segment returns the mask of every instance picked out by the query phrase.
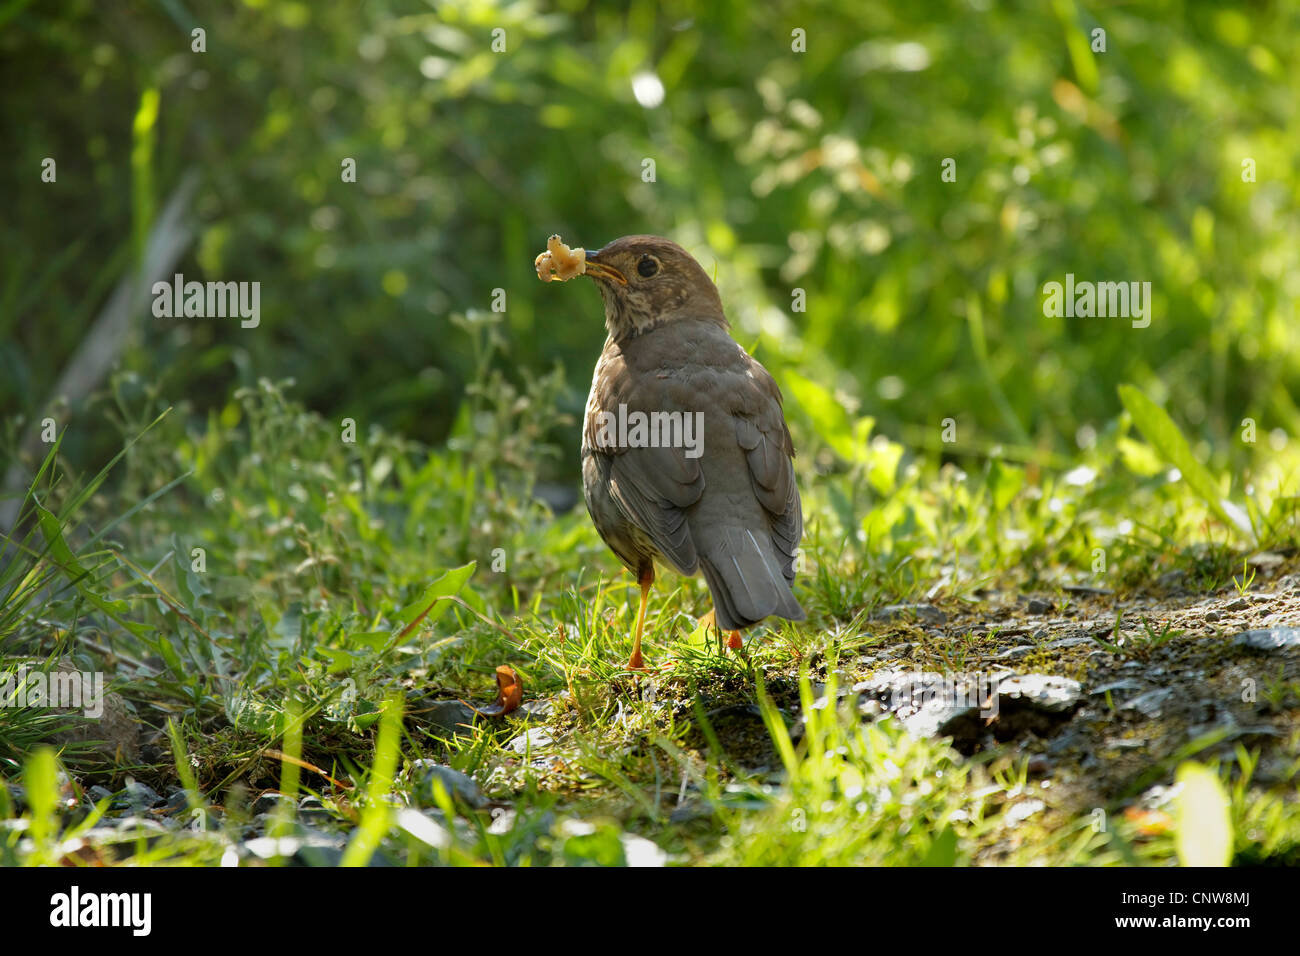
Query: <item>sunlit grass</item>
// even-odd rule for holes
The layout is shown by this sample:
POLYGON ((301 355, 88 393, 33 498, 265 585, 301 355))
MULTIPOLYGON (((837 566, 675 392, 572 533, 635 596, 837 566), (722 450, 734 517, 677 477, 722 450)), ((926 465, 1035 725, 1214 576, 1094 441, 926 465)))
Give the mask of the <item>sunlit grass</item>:
MULTIPOLYGON (((1050 803, 1053 826, 1021 821, 1007 850, 1003 813, 1019 799, 1045 797, 1005 755, 965 759, 940 740, 915 740, 889 719, 863 726, 849 708, 813 706, 811 672, 832 700, 838 667, 882 647, 872 615, 886 604, 916 602, 956 609, 981 587, 1090 585, 1120 591, 1177 567, 1201 587, 1249 587, 1241 547, 1288 547, 1287 536, 1241 542, 1179 483, 1127 475, 1116 443, 1092 450, 1090 478, 1038 474, 996 458, 969 474, 876 443, 863 457, 802 478, 808 519, 798 588, 809 622, 767 621, 734 652, 698 620, 710 607, 702 584, 663 573, 653 588, 644 643, 650 674, 627 674, 638 589, 605 551, 581 511, 553 519, 498 477, 500 444, 483 440, 471 451, 432 452, 379 433, 354 448, 267 382, 198 429, 139 413, 148 427, 115 466, 129 468, 138 499, 120 502, 101 474, 91 495, 60 476, 54 450, 28 497, 29 531, 9 538, 0 613, 9 654, 19 654, 58 620, 64 649, 108 649, 141 665, 122 688, 146 723, 164 730, 165 759, 132 772, 185 789, 188 830, 108 833, 101 818, 51 808, 52 752, 39 749, 54 718, 31 710, 0 709, 0 753, 8 781, 27 780, 25 810, 10 798, 1 851, 9 862, 117 860, 164 864, 288 863, 288 856, 250 859, 236 836, 257 791, 318 796, 330 822, 306 824, 286 805, 267 834, 285 840, 323 825, 348 835, 345 862, 557 864, 638 860, 646 836, 682 863, 810 864, 1167 863, 1176 858, 1172 836, 1151 820, 1050 803), (487 705, 495 696, 494 669, 505 662, 523 679, 526 708, 546 702, 546 715, 478 719, 458 728, 434 727, 421 715, 430 702, 487 705), (424 806, 403 767, 430 756, 474 777, 497 806, 478 810, 441 796, 424 806), (534 748, 518 742, 529 726, 553 739, 534 748), (785 728, 800 712, 808 716, 797 742, 785 728), (1198 528, 1218 543, 1205 550, 1198 528)), ((1257 757, 1244 749, 1221 767, 1241 859, 1288 859, 1295 853, 1296 806, 1280 789, 1249 784, 1257 757)), ((976 666, 985 638, 916 633, 917 663, 951 672, 976 666)), ((1179 635, 1150 621, 1123 654, 1146 654, 1179 635)), ((72 774, 91 772, 94 759, 68 748, 60 758, 72 774)), ((1195 748, 1151 772, 1171 775, 1195 748)), ((1284 683, 1264 690, 1288 707, 1284 683)))

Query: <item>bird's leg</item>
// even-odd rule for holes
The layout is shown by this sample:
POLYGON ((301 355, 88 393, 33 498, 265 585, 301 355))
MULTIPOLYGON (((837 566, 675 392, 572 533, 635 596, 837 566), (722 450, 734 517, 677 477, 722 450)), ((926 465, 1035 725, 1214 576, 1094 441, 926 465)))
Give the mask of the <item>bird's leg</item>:
POLYGON ((641 651, 641 643, 650 589, 654 578, 653 564, 640 573, 638 580, 641 589, 640 602, 636 622, 633 650, 627 666, 630 671, 645 671, 641 651))

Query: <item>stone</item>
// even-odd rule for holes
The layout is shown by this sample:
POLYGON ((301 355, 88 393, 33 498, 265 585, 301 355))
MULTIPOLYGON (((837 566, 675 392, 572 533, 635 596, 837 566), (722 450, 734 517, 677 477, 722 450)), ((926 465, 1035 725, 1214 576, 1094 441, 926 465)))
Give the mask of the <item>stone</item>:
POLYGON ((434 791, 435 782, 440 783, 449 796, 473 810, 482 809, 490 803, 477 783, 471 777, 452 768, 428 759, 422 759, 412 762, 409 778, 414 781, 413 794, 421 806, 436 806, 434 791))
POLYGON ((511 740, 507 745, 508 749, 519 754, 523 754, 545 748, 554 743, 554 739, 545 727, 533 727, 511 740))
POLYGON ((1249 630, 1241 633, 1232 638, 1235 644, 1259 651, 1276 651, 1288 648, 1300 648, 1300 628, 1292 627, 1274 627, 1276 628, 1249 630))
POLYGON ((475 711, 460 700, 430 700, 426 699, 421 701, 413 708, 412 715, 415 719, 424 721, 447 738, 470 733, 476 717, 475 711))
POLYGON ((1174 694, 1174 690, 1170 688, 1155 688, 1139 695, 1127 701, 1121 706, 1121 710, 1136 710, 1148 718, 1155 719, 1161 717, 1163 704, 1174 694))

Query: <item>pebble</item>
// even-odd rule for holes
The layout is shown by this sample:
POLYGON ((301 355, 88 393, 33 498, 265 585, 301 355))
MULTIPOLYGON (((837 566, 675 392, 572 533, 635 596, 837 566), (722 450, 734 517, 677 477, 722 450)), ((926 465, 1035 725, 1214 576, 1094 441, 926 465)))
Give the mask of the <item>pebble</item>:
POLYGON ((146 811, 165 803, 164 799, 154 790, 146 784, 131 779, 123 789, 118 802, 113 805, 115 809, 132 809, 138 813, 146 811))
POLYGON ((415 781, 413 793, 418 803, 423 806, 435 806, 434 781, 441 783, 444 790, 454 799, 473 809, 482 809, 490 803, 477 783, 467 775, 450 767, 428 759, 421 759, 413 762, 411 768, 411 779, 415 781))
POLYGON ((1004 650, 994 655, 989 656, 986 660, 1015 660, 1026 656, 1035 650, 1034 646, 1022 645, 1018 645, 1004 650))
POLYGON ((184 789, 176 789, 169 796, 163 808, 167 815, 171 815, 186 810, 189 805, 188 795, 184 789))
POLYGON ((298 806, 298 818, 304 822, 315 823, 324 823, 333 819, 333 815, 328 809, 320 798, 315 796, 307 796, 301 800, 298 806))
POLYGON ((1292 627, 1277 627, 1275 628, 1250 630, 1240 633, 1233 638, 1235 644, 1262 651, 1274 651, 1290 648, 1300 647, 1300 628, 1292 627))
POLYGON ((288 802, 289 798, 277 791, 269 791, 257 797, 252 804, 249 811, 251 816, 259 816, 273 813, 281 804, 288 802))
POLYGON ((422 719, 448 737, 460 734, 467 734, 471 731, 476 715, 473 709, 459 700, 424 700, 416 707, 414 715, 417 719, 422 719))
POLYGON ((548 718, 554 714, 556 707, 555 702, 550 699, 541 699, 539 700, 530 700, 523 703, 519 709, 522 714, 541 719, 548 718))
POLYGON ((1087 636, 1074 636, 1060 638, 1050 642, 1045 646, 1049 649, 1061 649, 1095 643, 1091 637, 1087 636))
POLYGON ((1161 716, 1163 704, 1175 693, 1172 688, 1155 688, 1126 701, 1121 707, 1122 710, 1137 710, 1148 718, 1155 719, 1161 716))
POLYGON ((1052 675, 1030 674, 1011 677, 1001 682, 998 687, 999 697, 1027 701, 1037 709, 1054 714, 1060 714, 1073 710, 1079 703, 1082 697, 1082 685, 1073 679, 1052 675))
POLYGON ((505 745, 516 753, 527 753, 531 750, 538 750, 555 743, 555 739, 545 727, 529 727, 528 729, 505 745))

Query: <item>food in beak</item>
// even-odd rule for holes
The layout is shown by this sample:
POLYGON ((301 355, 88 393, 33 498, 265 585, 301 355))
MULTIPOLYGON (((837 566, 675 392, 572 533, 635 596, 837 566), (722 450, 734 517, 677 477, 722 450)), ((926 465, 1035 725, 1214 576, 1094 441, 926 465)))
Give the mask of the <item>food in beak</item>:
POLYGON ((547 242, 547 250, 538 255, 535 260, 535 266, 539 279, 545 282, 558 281, 566 281, 586 272, 586 251, 582 248, 569 248, 561 239, 560 235, 551 235, 547 242))

